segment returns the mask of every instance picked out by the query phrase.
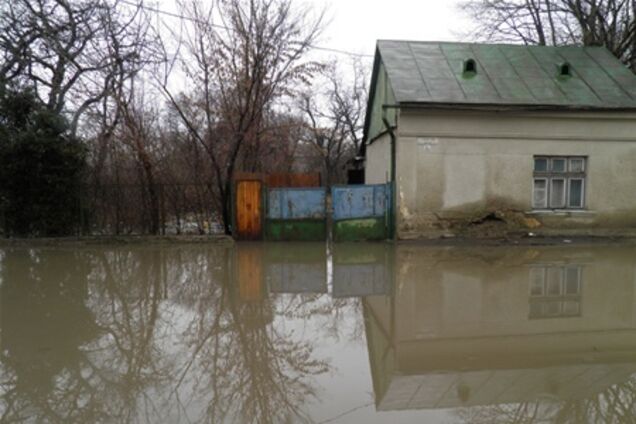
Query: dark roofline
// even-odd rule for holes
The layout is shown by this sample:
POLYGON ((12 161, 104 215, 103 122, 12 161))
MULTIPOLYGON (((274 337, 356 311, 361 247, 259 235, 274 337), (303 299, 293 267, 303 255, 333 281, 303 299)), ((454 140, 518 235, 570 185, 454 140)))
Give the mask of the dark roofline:
POLYGON ((377 83, 376 85, 381 60, 380 55, 379 48, 376 41, 376 50, 375 48, 373 67, 370 82, 369 92, 365 114, 365 120, 363 132, 362 144, 366 144, 368 136, 368 130, 369 130, 373 101, 375 97, 377 83))

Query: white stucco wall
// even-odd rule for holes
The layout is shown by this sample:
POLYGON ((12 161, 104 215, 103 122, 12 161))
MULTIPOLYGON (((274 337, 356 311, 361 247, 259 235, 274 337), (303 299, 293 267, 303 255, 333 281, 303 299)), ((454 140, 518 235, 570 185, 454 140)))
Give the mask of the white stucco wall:
MULTIPOLYGON (((403 238, 419 237, 442 227, 440 220, 469 218, 500 209, 522 211, 538 218, 546 226, 584 227, 589 226, 636 226, 636 114, 562 113, 534 112, 476 112, 413 110, 401 110, 398 124, 397 159, 398 237, 403 238), (551 213, 534 215, 531 207, 534 155, 567 156, 588 156, 585 211, 551 213)), ((368 181, 378 182, 379 175, 388 174, 390 165, 390 144, 387 140, 378 140, 368 148, 367 171, 368 181)))
POLYGON ((367 146, 367 158, 365 172, 365 184, 382 184, 390 181, 390 150, 391 146, 390 141, 390 137, 388 134, 384 134, 375 140, 374 142, 367 146))

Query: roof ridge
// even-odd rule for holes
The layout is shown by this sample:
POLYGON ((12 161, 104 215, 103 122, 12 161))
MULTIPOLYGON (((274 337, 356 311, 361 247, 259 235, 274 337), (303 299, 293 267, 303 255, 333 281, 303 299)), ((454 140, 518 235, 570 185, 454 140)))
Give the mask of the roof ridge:
POLYGON ((459 41, 437 40, 420 40, 408 39, 386 38, 376 39, 376 44, 382 42, 397 42, 406 43, 429 44, 440 44, 463 45, 497 46, 515 47, 524 48, 552 48, 557 49, 565 47, 573 47, 585 49, 608 49, 604 46, 588 46, 576 44, 567 44, 555 46, 556 45, 538 45, 517 43, 501 42, 491 42, 469 41, 459 41))

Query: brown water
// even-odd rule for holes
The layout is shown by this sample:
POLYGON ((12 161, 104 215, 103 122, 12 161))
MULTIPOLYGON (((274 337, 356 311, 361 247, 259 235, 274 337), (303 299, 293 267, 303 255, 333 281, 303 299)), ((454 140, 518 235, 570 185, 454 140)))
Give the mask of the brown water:
POLYGON ((366 244, 336 245, 330 255, 323 244, 240 244, 234 247, 191 245, 182 246, 9 249, 0 252, 0 422, 109 423, 437 423, 632 423, 636 412, 636 247, 581 247, 436 248, 411 245, 366 244))

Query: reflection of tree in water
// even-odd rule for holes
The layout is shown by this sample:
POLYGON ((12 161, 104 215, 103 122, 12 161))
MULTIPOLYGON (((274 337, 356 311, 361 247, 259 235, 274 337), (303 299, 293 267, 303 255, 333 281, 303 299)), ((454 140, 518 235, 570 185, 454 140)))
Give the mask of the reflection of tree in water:
POLYGON ((614 385, 606 389, 594 397, 550 402, 540 401, 511 404, 484 406, 459 409, 457 413, 463 422, 474 424, 496 424, 500 423, 521 424, 549 423, 560 424, 575 424, 590 423, 619 424, 636 422, 636 377, 632 377, 625 382, 614 385))
POLYGON ((158 250, 139 251, 116 249, 111 251, 97 251, 92 255, 91 294, 88 303, 102 332, 102 337, 87 347, 92 353, 97 378, 94 386, 100 397, 108 399, 109 420, 117 422, 141 422, 162 417, 164 413, 155 393, 170 379, 171 364, 165 360, 161 346, 165 341, 167 328, 166 317, 160 315, 160 303, 165 297, 166 286, 163 253, 158 250))
POLYGON ((68 252, 45 252, 20 250, 8 252, 2 260, 2 274, 0 324, 2 331, 2 347, 1 351, 3 398, 1 422, 22 422, 27 420, 35 422, 89 422, 98 418, 94 413, 97 400, 93 397, 86 376, 86 354, 80 347, 98 336, 98 330, 91 313, 84 304, 88 292, 86 279, 90 268, 82 255, 68 252))
POLYGON ((10 376, 8 383, 3 380, 5 405, 2 422, 41 422, 80 423, 104 421, 121 422, 134 422, 138 407, 133 401, 146 385, 161 377, 151 357, 151 347, 159 297, 154 264, 123 260, 115 255, 107 261, 102 253, 52 250, 46 251, 18 251, 8 254, 3 262, 2 295, 3 376, 10 376))
POLYGON ((316 394, 310 377, 328 371, 327 363, 313 358, 314 341, 299 340, 293 331, 275 323, 275 317, 283 315, 291 308, 299 311, 295 302, 279 302, 276 296, 264 295, 259 299, 241 300, 237 283, 232 277, 229 267, 224 267, 225 274, 219 278, 220 283, 210 284, 207 297, 202 298, 196 307, 199 313, 199 318, 191 322, 184 334, 186 344, 193 346, 188 360, 180 369, 179 386, 189 385, 193 396, 206 405, 201 421, 212 422, 272 423, 277 422, 296 422, 307 419, 300 408, 316 394))
POLYGON ((16 251, 3 258, 0 292, 2 344, 0 422, 55 422, 64 423, 107 422, 127 423, 134 422, 297 422, 305 418, 301 409, 316 393, 312 377, 329 370, 328 363, 315 358, 315 334, 300 335, 286 325, 291 320, 302 320, 315 316, 325 316, 325 331, 337 333, 337 325, 330 323, 329 302, 318 296, 264 295, 259 301, 242 301, 227 265, 230 258, 230 249, 197 249, 98 249, 81 251, 16 251))

